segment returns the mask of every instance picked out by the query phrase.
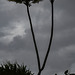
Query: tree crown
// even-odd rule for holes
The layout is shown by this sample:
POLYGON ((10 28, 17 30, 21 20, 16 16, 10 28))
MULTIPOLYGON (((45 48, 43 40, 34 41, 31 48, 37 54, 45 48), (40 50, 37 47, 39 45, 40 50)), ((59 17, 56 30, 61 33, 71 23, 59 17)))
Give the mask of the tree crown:
POLYGON ((27 6, 27 5, 30 6, 31 6, 31 3, 39 3, 40 1, 44 1, 42 0, 7 0, 10 1, 15 2, 21 4, 23 3, 24 4, 27 6))

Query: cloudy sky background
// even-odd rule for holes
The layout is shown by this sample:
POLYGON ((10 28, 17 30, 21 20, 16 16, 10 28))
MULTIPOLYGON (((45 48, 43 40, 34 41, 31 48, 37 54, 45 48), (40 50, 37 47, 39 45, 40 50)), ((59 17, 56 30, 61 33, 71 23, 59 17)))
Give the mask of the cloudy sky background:
MULTIPOLYGON (((11 61, 12 62, 18 61, 19 63, 23 63, 29 67, 27 68, 31 68, 29 69, 36 74, 38 71, 37 66, 37 62, 35 53, 34 46, 32 39, 32 37, 30 29, 29 22, 26 10, 26 6, 22 4, 18 4, 11 2, 9 2, 5 0, 0 0, 0 63, 5 62, 7 60, 11 61)), ((69 69, 70 72, 75 72, 75 9, 75 0, 55 0, 54 7, 54 35, 51 49, 46 66, 42 74, 43 75, 48 75, 50 74, 55 75, 53 74, 58 73, 58 75, 63 74, 64 71, 68 69, 69 69)), ((51 24, 51 6, 49 0, 43 0, 45 1, 38 3, 40 4, 35 4, 30 7, 30 11, 33 24, 34 29, 37 42, 38 47, 41 60, 41 66, 44 59, 45 53, 47 49, 49 41, 51 24)))

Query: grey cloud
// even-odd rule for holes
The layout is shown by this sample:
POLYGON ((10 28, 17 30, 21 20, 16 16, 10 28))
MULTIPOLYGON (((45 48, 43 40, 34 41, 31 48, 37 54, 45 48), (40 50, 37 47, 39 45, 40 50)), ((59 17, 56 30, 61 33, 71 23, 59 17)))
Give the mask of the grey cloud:
POLYGON ((7 34, 5 34, 2 32, 0 32, 0 37, 2 37, 6 35, 7 34))
POLYGON ((20 36, 16 36, 16 38, 15 36, 13 40, 10 44, 9 42, 8 49, 10 50, 14 50, 12 51, 19 50, 33 50, 33 42, 31 40, 33 39, 29 38, 32 36, 28 37, 23 37, 23 38, 20 36))
MULTIPOLYGON (((75 58, 75 50, 74 52, 75 46, 74 48, 75 44, 75 25, 74 27, 75 21, 74 23, 75 18, 74 16, 75 10, 72 9, 75 7, 74 1, 68 0, 56 0, 54 4, 55 10, 55 17, 54 32, 54 36, 52 45, 51 50, 51 52, 48 59, 45 70, 44 69, 45 73, 46 74, 50 72, 52 74, 57 72, 66 71, 64 70, 70 68, 75 61, 74 56, 75 58), (60 52, 60 56, 59 54, 60 52)), ((51 27, 50 28, 51 24, 50 18, 51 16, 51 10, 49 1, 46 2, 46 0, 45 1, 35 5, 32 5, 32 7, 30 7, 30 9, 33 25, 36 38, 39 51, 41 59, 41 65, 44 58, 47 48, 49 40, 51 27)), ((34 45, 32 39, 32 34, 31 36, 30 28, 28 27, 25 31, 26 34, 23 36, 16 36, 12 39, 14 40, 8 44, 3 44, 5 43, 0 42, 0 51, 4 51, 5 53, 9 54, 11 60, 18 60, 19 62, 23 61, 24 62, 28 65, 33 65, 33 62, 35 66, 33 69, 33 66, 29 67, 32 68, 35 72, 37 71, 35 61, 37 64, 35 57, 36 57, 34 51, 35 53, 34 48, 35 50, 34 45)), ((25 25, 27 24, 29 26, 29 23, 26 22, 29 22, 27 17, 26 8, 24 5, 18 5, 20 4, 16 5, 15 5, 14 9, 7 11, 0 11, 0 27, 2 32, 2 27, 8 27, 12 25, 11 23, 15 21, 22 20, 27 20, 25 21, 25 25)), ((2 37, 8 35, 8 34, 0 32, 0 37, 2 37)), ((3 8, 1 5, 0 8, 3 8)), ((8 54, 7 57, 8 59, 8 54)))
POLYGON ((0 50, 4 50, 8 48, 7 47, 4 43, 0 42, 0 50))

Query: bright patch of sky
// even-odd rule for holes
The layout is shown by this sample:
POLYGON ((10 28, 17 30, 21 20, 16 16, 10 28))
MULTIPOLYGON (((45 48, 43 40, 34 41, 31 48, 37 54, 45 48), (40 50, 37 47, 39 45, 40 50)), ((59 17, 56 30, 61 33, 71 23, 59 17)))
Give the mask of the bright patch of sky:
POLYGON ((16 22, 11 23, 11 22, 9 23, 13 25, 12 26, 6 27, 5 26, 2 30, 4 31, 2 32, 8 35, 5 36, 0 38, 0 41, 8 43, 12 41, 15 36, 24 36, 25 34, 25 29, 24 22, 23 21, 20 21, 16 22))

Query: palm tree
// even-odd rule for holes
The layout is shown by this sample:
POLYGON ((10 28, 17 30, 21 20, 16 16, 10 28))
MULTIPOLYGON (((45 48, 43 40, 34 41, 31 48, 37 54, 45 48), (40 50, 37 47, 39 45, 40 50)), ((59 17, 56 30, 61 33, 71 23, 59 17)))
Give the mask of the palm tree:
POLYGON ((50 0, 52 11, 52 19, 51 30, 51 34, 49 42, 48 49, 43 63, 42 67, 38 73, 38 75, 40 75, 43 70, 45 67, 47 60, 50 50, 52 42, 53 36, 54 24, 54 17, 53 6, 54 0, 50 0))
POLYGON ((31 5, 31 3, 38 3, 43 0, 9 0, 7 1, 11 1, 22 4, 23 2, 24 6, 25 4, 27 8, 27 12, 29 20, 31 31, 33 39, 35 50, 37 58, 38 66, 39 72, 40 70, 40 60, 38 50, 35 38, 34 32, 31 19, 29 8, 31 5))
POLYGON ((12 1, 18 3, 22 4, 21 3, 25 4, 27 8, 27 12, 29 20, 31 31, 33 39, 35 49, 37 58, 38 66, 38 71, 39 69, 38 75, 41 75, 41 73, 45 67, 47 60, 50 50, 52 42, 53 36, 54 23, 53 16, 54 18, 53 11, 53 6, 54 0, 50 0, 52 11, 52 21, 51 30, 51 34, 48 47, 44 61, 42 67, 40 64, 40 60, 37 46, 36 42, 33 28, 30 14, 29 8, 31 5, 31 3, 37 3, 41 1, 44 1, 42 0, 9 0, 7 1, 12 1))

